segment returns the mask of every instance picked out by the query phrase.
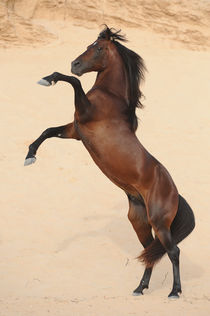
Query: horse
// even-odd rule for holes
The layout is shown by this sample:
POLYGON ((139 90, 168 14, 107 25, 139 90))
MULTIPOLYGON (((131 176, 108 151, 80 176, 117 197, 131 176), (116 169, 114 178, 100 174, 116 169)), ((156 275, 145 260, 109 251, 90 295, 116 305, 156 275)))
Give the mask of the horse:
POLYGON ((71 71, 74 75, 81 76, 86 72, 97 72, 96 80, 92 88, 85 94, 79 79, 74 76, 69 76, 56 72, 41 79, 38 83, 45 86, 50 86, 62 81, 71 84, 74 90, 75 98, 74 102, 75 106, 74 121, 66 125, 48 128, 30 145, 24 165, 29 165, 35 162, 37 150, 43 141, 52 137, 75 139, 82 142, 97 165, 108 178, 127 194, 129 205, 128 217, 138 238, 144 249, 138 258, 145 266, 144 273, 137 288, 133 291, 133 295, 143 295, 143 291, 149 287, 149 283, 154 265, 167 253, 172 264, 173 272, 173 285, 168 298, 178 298, 181 292, 181 286, 179 264, 179 258, 180 250, 177 245, 194 230, 195 222, 193 211, 187 202, 179 193, 167 169, 145 149, 136 136, 138 121, 136 114, 136 108, 142 108, 140 85, 144 78, 146 68, 143 59, 136 53, 129 49, 120 42, 126 42, 126 37, 118 30, 105 26, 93 43, 86 48, 88 49, 71 63, 71 71))

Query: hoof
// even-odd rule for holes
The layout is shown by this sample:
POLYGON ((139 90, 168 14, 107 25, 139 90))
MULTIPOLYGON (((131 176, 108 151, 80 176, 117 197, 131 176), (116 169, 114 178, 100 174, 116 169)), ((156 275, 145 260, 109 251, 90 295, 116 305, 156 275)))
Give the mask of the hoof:
POLYGON ((36 83, 44 86, 50 86, 54 84, 55 84, 54 81, 52 83, 47 81, 46 79, 42 79, 40 80, 36 83))
POLYGON ((169 299, 171 300, 175 300, 180 298, 179 294, 177 293, 170 293, 168 296, 169 299))
POLYGON ((36 157, 33 157, 25 159, 24 166, 27 166, 32 164, 36 162, 36 157))
POLYGON ((143 291, 144 289, 148 289, 148 285, 146 284, 142 285, 140 282, 140 285, 134 290, 132 295, 135 296, 142 296, 144 294, 143 291))
POLYGON ((167 297, 171 300, 176 300, 180 298, 180 296, 178 295, 172 295, 167 297))
POLYGON ((135 296, 142 296, 143 294, 143 292, 133 292, 132 295, 135 296))

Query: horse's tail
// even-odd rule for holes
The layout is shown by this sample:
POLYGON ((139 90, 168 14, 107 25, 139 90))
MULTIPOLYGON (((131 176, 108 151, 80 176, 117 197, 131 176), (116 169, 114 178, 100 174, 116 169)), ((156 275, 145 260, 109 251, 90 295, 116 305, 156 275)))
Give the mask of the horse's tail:
MULTIPOLYGON (((180 195, 179 194, 179 199, 178 210, 176 215, 171 225, 171 231, 172 237, 176 245, 180 242, 185 238, 191 233, 195 226, 195 220, 193 212, 191 208, 184 198, 180 195)), ((152 243, 147 247, 146 247, 138 258, 140 261, 144 263, 147 267, 151 267, 161 259, 162 257, 166 252, 165 248, 162 245, 157 237, 156 237, 152 243)))

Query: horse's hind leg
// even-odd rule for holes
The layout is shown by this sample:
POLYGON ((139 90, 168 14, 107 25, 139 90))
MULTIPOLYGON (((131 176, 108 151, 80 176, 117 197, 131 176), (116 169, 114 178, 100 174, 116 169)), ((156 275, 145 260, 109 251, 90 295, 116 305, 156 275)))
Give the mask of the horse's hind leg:
MULTIPOLYGON (((144 203, 142 199, 136 199, 136 198, 129 195, 128 194, 129 204, 129 210, 128 217, 137 235, 139 240, 145 249, 153 240, 154 240, 151 231, 151 226, 148 222, 146 209, 144 203)), ((148 267, 147 269, 146 267, 142 278, 138 287, 133 291, 133 295, 142 295, 144 289, 149 287, 149 282, 151 277, 152 271, 152 267, 148 267)))
POLYGON ((163 228, 159 228, 157 232, 156 232, 159 239, 162 244, 166 250, 173 267, 173 285, 172 290, 168 296, 168 297, 173 298, 178 298, 180 293, 182 292, 181 289, 180 273, 179 266, 179 258, 180 250, 174 242, 172 238, 170 229, 168 229, 161 227, 163 228))
POLYGON ((25 161, 24 165, 26 166, 31 164, 35 162, 36 161, 36 157, 35 156, 38 149, 41 144, 48 138, 54 137, 63 138, 71 138, 79 140, 80 139, 76 132, 74 127, 74 123, 69 123, 69 124, 57 127, 52 127, 45 130, 29 147, 29 148, 25 161))
POLYGON ((145 270, 139 285, 133 292, 133 295, 136 296, 143 295, 143 291, 146 287, 147 290, 149 287, 149 283, 151 276, 152 272, 152 268, 145 268, 145 270))
POLYGON ((153 204, 149 206, 149 219, 157 237, 165 249, 168 255, 173 267, 173 285, 172 290, 168 296, 168 297, 173 298, 178 298, 181 291, 180 273, 179 268, 179 258, 180 250, 174 242, 171 233, 170 227, 176 213, 176 193, 174 193, 175 198, 172 198, 170 202, 168 201, 161 203, 161 201, 159 198, 159 205, 153 202, 153 204), (161 208, 160 205, 162 204, 164 205, 161 208))

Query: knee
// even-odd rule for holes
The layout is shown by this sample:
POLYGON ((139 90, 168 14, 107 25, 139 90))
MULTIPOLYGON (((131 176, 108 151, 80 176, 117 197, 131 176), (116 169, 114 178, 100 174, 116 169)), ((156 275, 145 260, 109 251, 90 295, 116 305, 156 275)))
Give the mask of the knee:
POLYGON ((49 127, 51 128, 47 128, 42 134, 43 137, 48 138, 52 136, 54 129, 53 127, 49 127))
POLYGON ((44 136, 48 135, 51 131, 52 129, 53 128, 48 128, 41 134, 44 136))

